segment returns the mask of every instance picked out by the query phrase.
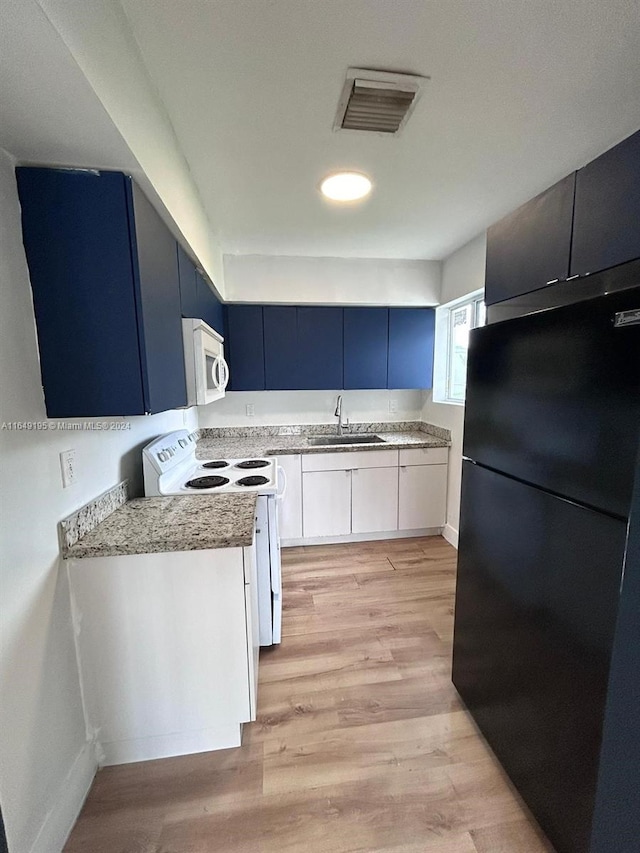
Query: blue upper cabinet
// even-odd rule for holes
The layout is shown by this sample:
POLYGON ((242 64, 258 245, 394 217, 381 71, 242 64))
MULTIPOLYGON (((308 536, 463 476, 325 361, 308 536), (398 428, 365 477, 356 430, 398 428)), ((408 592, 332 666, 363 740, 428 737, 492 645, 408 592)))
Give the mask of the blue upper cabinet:
POLYGON ((388 357, 388 338, 389 310, 385 308, 358 308, 344 308, 344 389, 378 389, 387 387, 388 357))
POLYGON ((263 308, 258 305, 249 305, 231 304, 225 306, 226 320, 225 356, 228 362, 230 379, 228 390, 233 391, 265 390, 265 374, 263 308))
POLYGON ((640 130, 581 169, 577 172, 571 260, 571 275, 580 275, 605 269, 640 257, 640 130))
POLYGON ((298 379, 298 367, 300 356, 298 349, 297 320, 297 309, 293 306, 263 306, 264 334, 265 384, 266 390, 297 390, 301 388, 298 379))
POLYGON ((341 308, 325 307, 263 306, 264 327, 265 387, 269 390, 290 390, 341 389, 343 384, 343 312, 341 308))
POLYGON ((152 206, 132 181, 121 173, 31 168, 16 169, 22 213, 23 237, 32 286, 47 414, 51 417, 96 417, 152 413, 187 405, 182 342, 178 261, 174 239, 152 206))
POLYGON ((178 244, 177 248, 180 288, 181 313, 183 317, 199 318, 203 320, 220 334, 224 336, 224 316, 223 307, 206 281, 184 249, 178 244))
POLYGON ((138 297, 140 309, 138 320, 141 348, 140 361, 145 392, 145 411, 152 413, 164 411, 186 405, 186 390, 177 257, 175 249, 175 240, 158 214, 136 184, 129 179, 125 179, 127 198, 131 200, 133 215, 130 219, 132 235, 132 252, 135 290, 138 297))
POLYGON ((343 309, 334 307, 302 307, 297 307, 297 348, 298 352, 297 373, 297 388, 313 390, 319 389, 326 390, 343 389, 343 309))
POLYGON ((222 305, 200 272, 196 270, 197 294, 199 309, 198 316, 222 336, 225 336, 224 323, 224 314, 222 305))
POLYGON ((230 390, 306 390, 379 389, 384 388, 413 389, 430 388, 432 384, 435 313, 433 309, 413 308, 348 308, 305 306, 252 306, 227 304, 227 351, 231 375, 230 390))
POLYGON ((189 318, 198 318, 200 309, 197 292, 196 268, 192 260, 187 254, 180 244, 177 244, 177 250, 180 290, 181 312, 182 316, 189 318))
POLYGON ((391 389, 427 389, 432 387, 435 322, 435 310, 428 308, 389 308, 389 335, 387 387, 391 389))

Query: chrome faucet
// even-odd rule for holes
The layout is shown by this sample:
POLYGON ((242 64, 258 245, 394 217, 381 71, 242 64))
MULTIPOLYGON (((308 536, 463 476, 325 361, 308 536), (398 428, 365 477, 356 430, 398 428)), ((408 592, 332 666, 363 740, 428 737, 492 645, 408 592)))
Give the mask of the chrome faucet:
POLYGON ((338 418, 337 435, 341 436, 343 432, 342 409, 342 395, 338 395, 337 400, 334 416, 338 418))

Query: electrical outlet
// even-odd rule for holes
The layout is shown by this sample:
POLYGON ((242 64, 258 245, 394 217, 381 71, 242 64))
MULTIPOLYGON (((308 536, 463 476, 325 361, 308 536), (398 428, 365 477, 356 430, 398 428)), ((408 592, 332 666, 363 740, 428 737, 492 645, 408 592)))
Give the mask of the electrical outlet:
POLYGON ((393 398, 389 398, 389 412, 392 414, 397 413, 397 400, 393 398))
POLYGON ((75 454, 75 450, 71 449, 60 453, 60 461, 63 487, 66 488, 75 483, 76 479, 75 454))
POLYGON ((254 404, 246 404, 246 416, 249 417, 254 417, 255 415, 255 408, 254 404))

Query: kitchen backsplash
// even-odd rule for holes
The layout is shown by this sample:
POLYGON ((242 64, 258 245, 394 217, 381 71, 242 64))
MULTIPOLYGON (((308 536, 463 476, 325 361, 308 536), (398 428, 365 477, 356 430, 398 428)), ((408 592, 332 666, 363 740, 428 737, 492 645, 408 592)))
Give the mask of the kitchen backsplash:
POLYGON ((232 426, 249 427, 271 425, 336 424, 334 413, 338 393, 343 395, 343 417, 354 423, 371 422, 380 423, 418 421, 425 399, 425 392, 418 390, 359 390, 337 391, 284 391, 228 392, 224 399, 198 409, 199 424, 201 428, 232 426))

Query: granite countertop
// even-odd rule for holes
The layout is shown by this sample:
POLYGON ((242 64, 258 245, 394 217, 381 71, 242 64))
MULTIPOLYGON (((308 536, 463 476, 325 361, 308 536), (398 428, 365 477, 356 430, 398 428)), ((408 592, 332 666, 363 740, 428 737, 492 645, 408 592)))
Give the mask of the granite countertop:
MULTIPOLYGON (((231 434, 210 436, 205 430, 197 443, 196 454, 198 459, 225 458, 244 458, 298 454, 347 452, 369 450, 412 448, 436 448, 447 447, 451 444, 447 439, 419 430, 399 430, 395 431, 369 430, 384 440, 378 443, 312 446, 309 442, 309 434, 283 435, 257 435, 235 436, 231 434)), ((316 435, 336 435, 335 426, 332 432, 318 430, 316 435)), ((347 436, 354 433, 344 432, 347 436)))
POLYGON ((256 503, 256 493, 238 494, 139 498, 127 501, 66 550, 65 558, 81 558, 198 550, 250 546, 253 540, 256 503))

